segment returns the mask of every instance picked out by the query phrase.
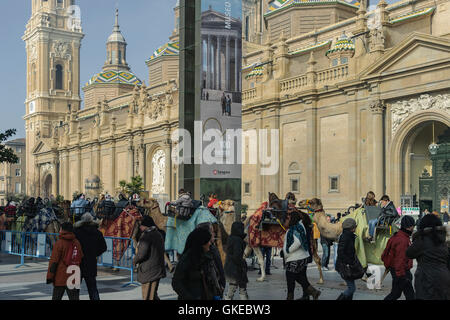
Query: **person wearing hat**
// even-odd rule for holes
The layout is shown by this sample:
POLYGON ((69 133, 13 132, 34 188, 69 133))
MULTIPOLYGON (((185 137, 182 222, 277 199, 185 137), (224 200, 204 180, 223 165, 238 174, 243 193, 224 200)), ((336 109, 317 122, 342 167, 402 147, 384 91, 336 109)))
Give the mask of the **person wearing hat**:
POLYGON ((166 277, 165 263, 164 256, 165 251, 164 244, 164 240, 153 219, 149 216, 145 215, 139 228, 142 233, 139 239, 137 253, 132 263, 137 267, 138 274, 137 279, 142 285, 142 290, 143 300, 160 300, 157 293, 159 282, 161 279, 166 277))
POLYGON ((210 251, 210 247, 213 240, 212 235, 209 231, 203 228, 198 228, 190 233, 186 241, 185 248, 176 267, 172 281, 172 287, 177 294, 179 300, 219 300, 223 293, 223 289, 220 285, 219 280, 219 276, 214 263, 214 259, 210 251))
POLYGON ((93 216, 88 212, 82 215, 81 220, 74 224, 74 232, 76 239, 80 242, 84 255, 80 265, 82 279, 85 281, 88 291, 90 300, 100 300, 96 282, 97 270, 97 258, 103 254, 108 249, 103 235, 98 229, 99 225, 94 220, 93 216))
POLYGON ((415 295, 412 283, 412 275, 410 271, 413 265, 413 261, 406 256, 406 252, 411 244, 410 238, 415 226, 415 220, 410 216, 404 216, 401 220, 401 229, 390 238, 382 255, 381 258, 387 270, 389 270, 392 276, 392 285, 391 292, 386 296, 384 300, 397 300, 403 293, 407 301, 408 300, 414 300, 415 295))
POLYGON ((356 221, 352 218, 347 218, 342 222, 343 232, 339 238, 338 243, 337 255, 336 264, 336 270, 340 273, 347 285, 347 289, 342 293, 340 295, 336 300, 352 300, 355 290, 356 292, 355 279, 353 278, 344 278, 341 273, 344 265, 352 265, 356 262, 359 262, 356 255, 355 244, 356 235, 354 233, 356 229, 357 225, 356 221))

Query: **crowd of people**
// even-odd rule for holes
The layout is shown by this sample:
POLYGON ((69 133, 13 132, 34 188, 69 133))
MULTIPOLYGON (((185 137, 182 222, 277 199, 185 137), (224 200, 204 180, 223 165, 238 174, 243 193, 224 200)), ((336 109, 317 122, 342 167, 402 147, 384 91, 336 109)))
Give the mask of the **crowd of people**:
MULTIPOLYGON (((450 250, 446 241, 446 228, 437 214, 426 212, 416 221, 410 216, 401 217, 400 229, 389 240, 381 257, 385 267, 392 277, 391 291, 384 300, 398 300, 403 293, 406 300, 450 300, 450 250), (418 261, 414 278, 411 272, 414 260, 418 261)), ((239 297, 243 300, 249 299, 247 288, 247 262, 244 256, 246 234, 244 224, 237 220, 232 225, 225 249, 226 257, 223 265, 218 248, 214 246, 215 233, 211 223, 201 224, 188 236, 185 247, 178 260, 171 283, 173 289, 181 300, 232 300, 239 288, 239 297)), ((91 300, 100 300, 96 282, 97 272, 97 258, 106 251, 106 243, 93 216, 89 212, 83 214, 79 222, 62 224, 59 238, 53 248, 48 267, 47 284, 53 284, 53 300, 60 300, 66 291, 70 300, 79 300, 79 289, 67 288, 68 268, 72 263, 79 266, 91 300)), ((287 300, 293 300, 296 282, 301 285, 303 294, 300 300, 319 299, 321 292, 312 286, 307 277, 308 264, 312 262, 313 222, 308 214, 291 215, 282 250, 283 263, 287 288, 287 300)), ((158 228, 151 217, 145 215, 140 225, 140 235, 133 263, 137 270, 137 279, 142 285, 142 296, 144 300, 158 300, 159 281, 167 276, 164 255, 164 232, 158 228)), ((361 265, 356 254, 355 245, 357 222, 351 218, 346 218, 342 224, 342 233, 336 243, 331 239, 321 237, 323 270, 328 270, 332 246, 337 246, 334 268, 345 282, 347 287, 336 300, 352 300, 356 290, 355 281, 362 278, 366 271, 361 265)), ((400 218, 388 196, 384 195, 378 204, 381 209, 379 217, 369 221, 369 241, 373 241, 373 228, 387 219, 400 218)), ((192 195, 181 189, 178 200, 167 203, 178 207, 180 211, 192 205, 192 195)), ((266 274, 270 275, 271 248, 262 248, 265 261, 266 274)), ((364 200, 366 206, 376 206, 375 193, 369 192, 364 200)), ((89 202, 80 194, 71 205, 76 209, 89 202)), ((212 207, 218 202, 216 193, 209 196, 208 207, 212 207)), ((122 197, 114 207, 121 209, 120 201, 129 203, 129 199, 122 197)), ((111 197, 100 200, 100 205, 106 206, 111 197)), ((327 215, 328 222, 333 223, 339 219, 327 215)))

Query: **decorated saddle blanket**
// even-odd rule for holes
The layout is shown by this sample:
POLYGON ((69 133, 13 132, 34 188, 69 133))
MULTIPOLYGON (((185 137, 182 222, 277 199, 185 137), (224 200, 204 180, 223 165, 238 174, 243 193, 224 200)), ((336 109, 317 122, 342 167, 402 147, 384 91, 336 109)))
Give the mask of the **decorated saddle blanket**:
POLYGON ((208 208, 200 206, 194 213, 189 220, 183 220, 177 219, 173 217, 168 217, 166 228, 165 250, 168 251, 172 250, 176 250, 179 254, 183 253, 186 241, 189 234, 195 229, 198 224, 210 222, 214 224, 218 222, 216 218, 212 215, 208 208))
POLYGON ((248 231, 249 243, 250 247, 258 247, 262 246, 282 248, 284 243, 284 239, 286 231, 281 225, 265 225, 261 228, 262 211, 268 208, 268 202, 264 202, 261 206, 251 217, 249 223, 248 231))
MULTIPOLYGON (((101 226, 100 225, 100 230, 105 237, 131 238, 136 222, 142 219, 142 215, 136 207, 132 206, 127 206, 121 213, 117 219, 113 220, 108 220, 104 219, 101 226)), ((128 247, 130 243, 130 240, 125 240, 113 239, 113 259, 117 261, 121 259, 125 251, 128 247)))
POLYGON ((38 212, 34 218, 28 219, 24 226, 24 231, 27 232, 45 232, 49 224, 53 222, 54 221, 58 221, 58 220, 55 214, 51 208, 43 208, 38 212))

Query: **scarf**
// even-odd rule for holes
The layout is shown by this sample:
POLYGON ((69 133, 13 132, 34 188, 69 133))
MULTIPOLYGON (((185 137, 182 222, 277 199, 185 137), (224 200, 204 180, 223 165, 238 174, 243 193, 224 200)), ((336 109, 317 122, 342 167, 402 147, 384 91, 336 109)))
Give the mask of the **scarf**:
POLYGON ((306 233, 305 229, 301 221, 299 223, 295 225, 290 227, 288 232, 287 235, 287 240, 286 249, 287 253, 289 253, 289 249, 292 244, 293 244, 294 240, 294 236, 296 236, 300 241, 302 246, 305 251, 309 252, 309 250, 306 233))

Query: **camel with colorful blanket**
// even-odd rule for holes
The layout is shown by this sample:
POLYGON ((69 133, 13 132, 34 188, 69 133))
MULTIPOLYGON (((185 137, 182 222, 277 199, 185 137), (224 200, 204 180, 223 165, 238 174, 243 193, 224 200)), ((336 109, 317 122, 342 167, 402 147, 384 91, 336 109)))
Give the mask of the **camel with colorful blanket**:
MULTIPOLYGON (((323 237, 337 241, 342 232, 342 222, 351 217, 356 221, 357 225, 355 232, 357 236, 355 243, 356 255, 366 271, 369 264, 378 265, 384 265, 381 256, 390 238, 399 228, 399 220, 386 227, 378 227, 374 241, 369 241, 368 222, 369 221, 368 214, 372 208, 364 206, 357 207, 341 218, 338 222, 334 223, 328 222, 321 200, 313 197, 313 199, 300 201, 299 204, 300 208, 306 209, 313 214, 313 218, 320 232, 323 237)), ((380 283, 375 286, 379 288, 386 275, 385 273, 380 283)))
MULTIPOLYGON (((244 226, 248 226, 247 241, 247 246, 244 253, 244 257, 248 257, 253 250, 261 270, 261 277, 256 281, 264 281, 266 276, 265 269, 264 259, 262 254, 261 247, 283 248, 285 235, 289 227, 290 217, 295 214, 307 214, 295 208, 295 196, 291 193, 287 194, 285 200, 280 200, 275 193, 269 193, 269 201, 263 203, 253 214, 249 214, 245 217, 244 226)), ((323 283, 323 277, 320 259, 317 252, 317 246, 314 241, 311 241, 311 249, 314 261, 317 264, 320 276, 319 283, 323 283)))

